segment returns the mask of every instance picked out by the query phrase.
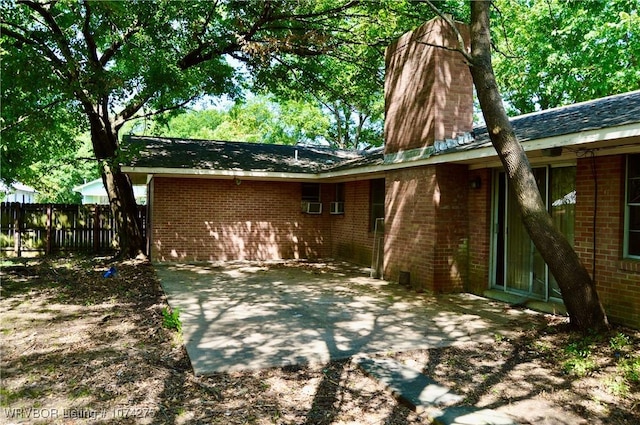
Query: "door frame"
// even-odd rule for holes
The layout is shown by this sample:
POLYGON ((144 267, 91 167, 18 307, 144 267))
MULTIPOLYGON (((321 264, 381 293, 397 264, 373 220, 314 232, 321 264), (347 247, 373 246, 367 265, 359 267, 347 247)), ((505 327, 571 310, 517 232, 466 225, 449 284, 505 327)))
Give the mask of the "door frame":
MULTIPOLYGON (((531 277, 529 283, 529 292, 510 290, 504 281, 500 283, 496 282, 498 274, 498 266, 503 268, 501 275, 504 280, 507 276, 507 241, 508 235, 505 230, 506 222, 508 218, 508 210, 510 191, 504 170, 501 166, 500 168, 494 168, 492 172, 491 204, 490 242, 489 289, 500 291, 510 294, 531 296, 530 297, 544 301, 562 301, 562 299, 550 296, 550 273, 547 265, 545 263, 545 286, 544 297, 540 297, 533 294, 531 277), (501 246, 502 252, 498 252, 500 245, 498 239, 500 235, 500 209, 502 203, 502 233, 504 239, 501 246), (504 180, 504 199, 500 199, 501 190, 500 183, 501 173, 504 180)), ((532 168, 543 168, 547 169, 545 178, 546 194, 545 204, 549 210, 551 200, 550 185, 551 169, 555 168, 570 167, 576 167, 577 165, 575 161, 568 162, 564 161, 556 163, 537 165, 532 165, 532 168)), ((534 270, 529 270, 530 276, 534 270)))

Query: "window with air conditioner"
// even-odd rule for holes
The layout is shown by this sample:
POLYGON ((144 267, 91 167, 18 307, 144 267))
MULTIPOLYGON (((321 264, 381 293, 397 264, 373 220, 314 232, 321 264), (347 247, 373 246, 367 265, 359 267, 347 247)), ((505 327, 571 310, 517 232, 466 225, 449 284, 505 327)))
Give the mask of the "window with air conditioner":
POLYGON ((322 203, 318 202, 305 202, 304 205, 304 212, 308 214, 321 214, 322 212, 322 203))
POLYGON ((302 208, 302 212, 308 214, 322 214, 322 204, 320 201, 320 183, 302 183, 301 190, 302 208))
POLYGON ((335 201, 330 203, 330 213, 334 215, 344 214, 344 183, 337 183, 335 186, 335 201))

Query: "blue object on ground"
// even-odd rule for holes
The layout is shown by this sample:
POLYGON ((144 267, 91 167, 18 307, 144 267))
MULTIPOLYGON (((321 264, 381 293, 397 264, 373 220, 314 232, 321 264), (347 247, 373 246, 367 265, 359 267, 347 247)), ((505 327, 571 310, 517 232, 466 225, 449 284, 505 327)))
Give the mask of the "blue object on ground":
POLYGON ((115 277, 115 276, 117 272, 116 268, 112 266, 103 274, 103 277, 106 278, 115 277))

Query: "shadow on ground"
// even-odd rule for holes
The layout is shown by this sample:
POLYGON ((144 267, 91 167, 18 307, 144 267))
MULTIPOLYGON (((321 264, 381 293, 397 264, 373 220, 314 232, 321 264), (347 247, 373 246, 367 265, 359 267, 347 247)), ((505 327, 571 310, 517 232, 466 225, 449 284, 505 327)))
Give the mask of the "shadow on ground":
MULTIPOLYGON (((118 263, 101 258, 17 261, 1 269, 2 289, 0 300, 0 336, 2 377, 0 423, 94 423, 89 419, 49 418, 33 419, 33 411, 105 414, 100 424, 295 424, 363 423, 397 425, 427 423, 425 416, 398 404, 385 388, 365 375, 347 356, 357 349, 376 348, 376 339, 384 327, 396 327, 392 337, 403 332, 425 332, 436 348, 401 351, 387 347, 375 356, 395 359, 423 371, 426 375, 465 397, 460 406, 491 408, 537 424, 638 424, 638 383, 620 381, 619 367, 637 357, 640 333, 623 330, 630 338, 621 352, 609 348, 609 334, 591 348, 596 368, 583 378, 566 372, 561 365, 563 348, 573 347, 578 339, 561 326, 547 326, 544 317, 472 297, 431 297, 378 281, 371 281, 359 271, 330 266, 300 265, 294 268, 269 265, 247 270, 189 268, 189 274, 223 275, 218 287, 203 287, 204 292, 187 294, 198 308, 193 313, 225 326, 233 316, 246 318, 245 328, 225 330, 238 341, 246 341, 255 353, 273 350, 272 342, 260 335, 265 332, 244 310, 256 295, 262 304, 259 318, 289 320, 275 327, 304 335, 305 323, 292 320, 298 316, 314 324, 307 336, 309 341, 320 340, 328 359, 312 366, 296 364, 241 372, 219 372, 204 376, 195 376, 177 333, 163 328, 161 310, 167 306, 152 266, 146 263, 118 263), (298 274, 310 285, 303 292, 286 282, 298 274), (110 265, 118 266, 118 277, 103 280, 102 274, 110 265), (415 322, 409 314, 432 314, 429 322, 415 322), (274 292, 255 294, 262 281, 274 292), (275 308, 283 298, 288 304, 287 314, 275 308), (211 312, 207 300, 221 293, 211 312), (248 284, 233 288, 236 281, 246 280, 248 284), (387 316, 406 314, 401 321, 387 316), (606 387, 615 383, 618 394, 606 387), (481 313, 477 308, 478 301, 485 305, 481 313), (336 308, 320 313, 329 304, 336 308), (353 332, 354 342, 344 341, 353 332)), ((284 346, 271 355, 285 354, 295 361, 296 348, 284 346)), ((220 352, 232 359, 237 346, 220 352)), ((283 333, 282 342, 297 340, 283 333)))
POLYGON ((174 265, 157 267, 157 272, 171 307, 179 309, 186 347, 196 375, 204 375, 224 371, 247 370, 302 364, 322 364, 364 353, 389 353, 448 346, 470 341, 491 341, 496 333, 508 335, 515 325, 531 323, 538 316, 531 312, 508 308, 503 304, 466 294, 434 297, 412 292, 396 284, 369 278, 364 271, 339 263, 293 263, 289 265, 232 264, 220 268, 203 265, 174 265))

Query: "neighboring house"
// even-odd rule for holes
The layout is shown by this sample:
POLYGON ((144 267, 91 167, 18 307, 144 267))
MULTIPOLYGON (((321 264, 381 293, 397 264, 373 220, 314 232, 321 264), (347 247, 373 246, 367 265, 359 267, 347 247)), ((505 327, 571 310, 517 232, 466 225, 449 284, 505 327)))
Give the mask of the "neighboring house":
POLYGON ((8 186, 0 181, 0 189, 4 194, 4 198, 3 202, 36 203, 36 196, 38 193, 35 189, 31 187, 18 182, 14 182, 8 186))
MULTIPOLYGON (((455 41, 436 18, 387 48, 385 149, 351 152, 309 147, 143 137, 131 137, 130 142, 142 148, 137 156, 122 167, 137 184, 148 183, 148 234, 151 259, 155 261, 211 261, 333 257, 368 265, 379 259, 385 280, 409 282, 415 289, 439 292, 465 291, 499 299, 534 300, 539 308, 562 309, 558 287, 525 231, 498 157, 484 127, 472 128, 472 83, 467 66, 455 52, 429 47, 428 43, 444 43, 438 36, 455 41), (384 238, 376 238, 376 224, 384 238)), ((529 157, 552 218, 572 244, 594 279, 610 320, 640 328, 640 90, 513 118, 512 124, 529 157)))
MULTIPOLYGON (((109 203, 108 196, 105 188, 102 179, 97 179, 92 181, 91 181, 73 188, 73 192, 78 192, 82 194, 82 204, 100 204, 105 205, 109 203)), ((146 205, 146 185, 134 185, 133 188, 136 201, 138 205, 146 205)))

